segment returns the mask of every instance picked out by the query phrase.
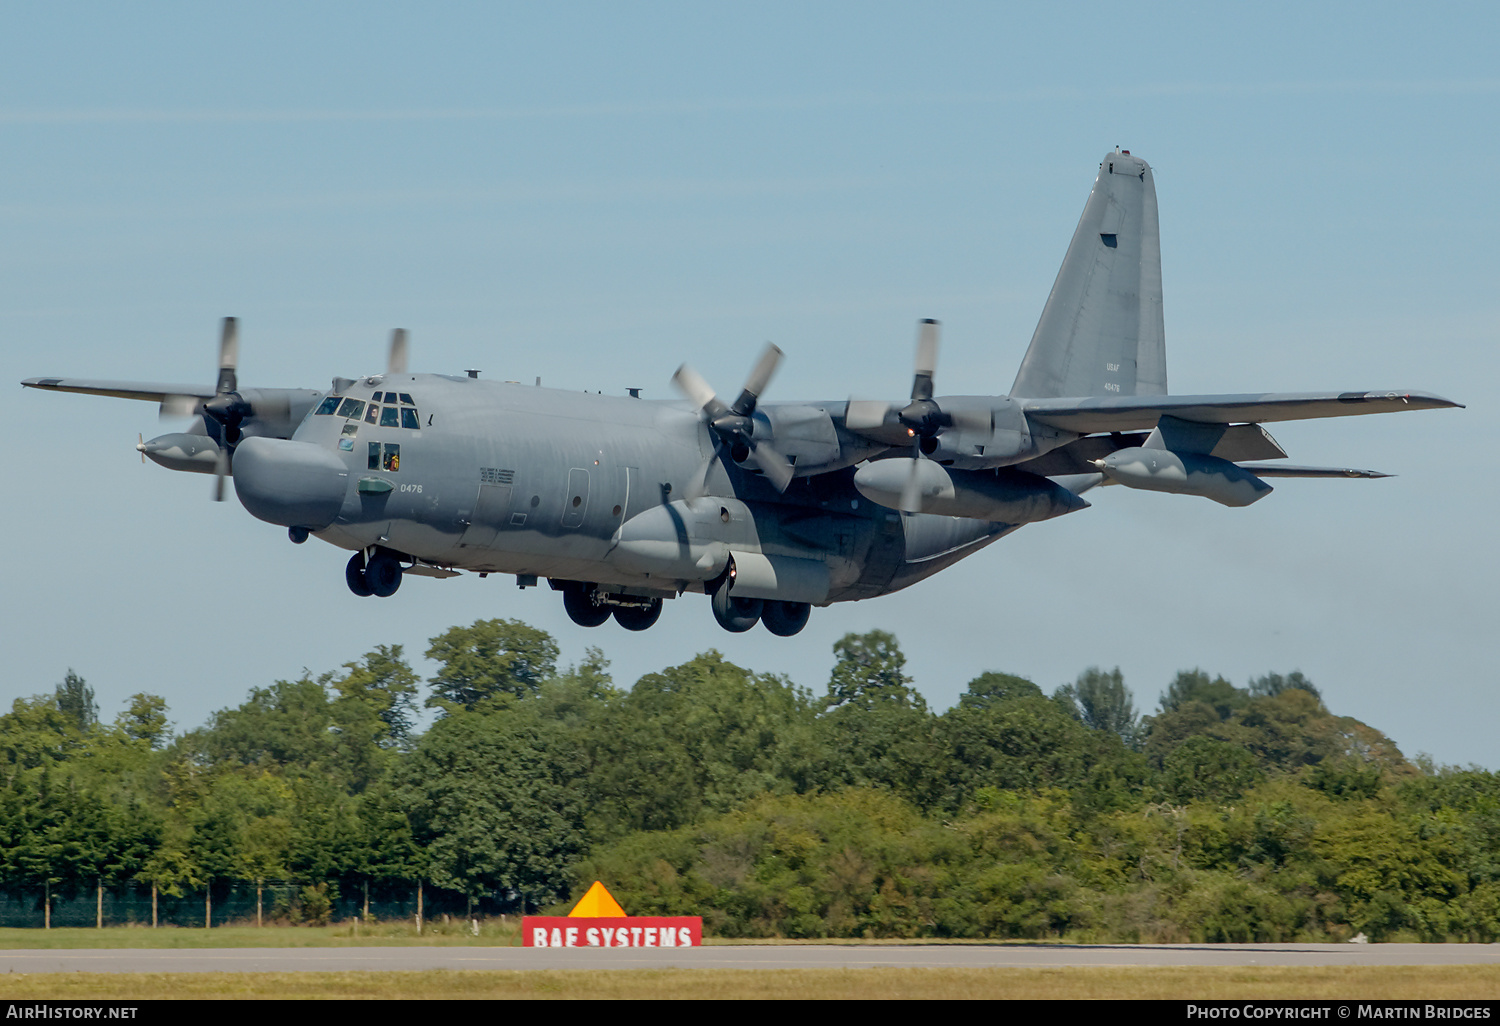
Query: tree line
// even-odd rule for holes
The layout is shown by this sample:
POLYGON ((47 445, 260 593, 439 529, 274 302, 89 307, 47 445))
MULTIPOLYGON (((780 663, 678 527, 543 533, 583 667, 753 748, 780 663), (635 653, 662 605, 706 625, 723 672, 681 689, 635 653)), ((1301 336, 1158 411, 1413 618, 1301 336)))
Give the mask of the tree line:
POLYGON ((1299 673, 1262 675, 1242 687, 1198 669, 1177 673, 1150 715, 1140 715, 1119 671, 1090 668, 1049 695, 1028 679, 993 671, 973 679, 951 710, 929 710, 892 635, 879 631, 842 637, 822 693, 707 653, 618 687, 600 650, 563 669, 552 637, 517 620, 490 620, 453 628, 429 642, 437 673, 424 683, 396 646, 382 646, 333 672, 259 687, 197 729, 174 733, 161 698, 139 693, 107 724, 87 683, 71 671, 52 692, 18 699, 0 721, 0 888, 14 895, 66 896, 138 889, 174 896, 263 881, 297 881, 326 911, 329 895, 411 888, 416 881, 484 909, 563 907, 595 878, 604 879, 631 914, 702 914, 708 931, 730 936, 1010 937, 1132 941, 1340 940, 1349 938, 1500 939, 1500 781, 1493 772, 1412 762, 1380 731, 1327 710, 1315 685, 1299 673), (436 713, 430 727, 418 730, 419 701, 436 713))

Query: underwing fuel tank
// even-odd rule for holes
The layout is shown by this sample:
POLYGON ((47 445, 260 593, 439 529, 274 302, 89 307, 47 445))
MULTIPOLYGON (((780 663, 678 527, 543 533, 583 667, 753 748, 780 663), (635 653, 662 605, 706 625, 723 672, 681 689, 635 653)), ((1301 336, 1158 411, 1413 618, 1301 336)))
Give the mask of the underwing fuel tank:
POLYGON ((867 463, 857 470, 853 481, 858 491, 873 502, 889 508, 1020 525, 1045 520, 1089 507, 1089 502, 1045 477, 1015 470, 979 471, 953 470, 927 459, 893 458, 867 463))
POLYGON ((1180 453, 1158 448, 1131 448, 1119 450, 1092 463, 1111 480, 1128 487, 1154 491, 1202 496, 1224 505, 1234 507, 1250 505, 1271 492, 1272 487, 1252 473, 1226 460, 1200 453, 1180 453))

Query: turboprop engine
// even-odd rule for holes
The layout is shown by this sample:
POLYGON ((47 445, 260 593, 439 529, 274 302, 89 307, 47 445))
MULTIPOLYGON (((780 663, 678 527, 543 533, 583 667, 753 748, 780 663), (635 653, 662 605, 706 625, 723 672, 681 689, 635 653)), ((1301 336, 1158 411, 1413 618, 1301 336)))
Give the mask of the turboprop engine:
POLYGON ((974 471, 950 469, 928 459, 894 458, 866 463, 855 472, 854 485, 863 496, 880 505, 897 509, 1014 524, 1037 522, 1089 507, 1088 501, 1044 477, 1016 470, 974 471))
POLYGON ((1272 491, 1272 487, 1251 472, 1227 460, 1199 453, 1177 452, 1162 448, 1138 447, 1118 450, 1101 459, 1091 461, 1109 480, 1133 488, 1172 493, 1198 495, 1227 506, 1240 507, 1254 503, 1272 491))

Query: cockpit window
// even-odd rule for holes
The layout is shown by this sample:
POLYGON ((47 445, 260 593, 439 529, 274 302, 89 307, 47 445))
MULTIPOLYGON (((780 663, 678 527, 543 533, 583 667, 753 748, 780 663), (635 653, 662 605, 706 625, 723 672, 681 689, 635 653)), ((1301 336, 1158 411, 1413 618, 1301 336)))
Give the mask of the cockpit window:
POLYGON ((402 428, 417 429, 421 428, 418 413, 414 408, 406 407, 401 409, 402 424, 402 428))
POLYGON ((315 412, 318 415, 332 415, 338 407, 342 397, 335 395, 330 395, 324 399, 315 412))
POLYGON ((405 393, 400 393, 399 398, 401 404, 408 405, 415 405, 413 400, 409 394, 405 393))
POLYGON ((381 408, 373 403, 371 403, 364 418, 367 423, 376 424, 379 418, 381 408))
POLYGON ((397 407, 391 406, 385 406, 381 412, 381 416, 380 423, 382 427, 395 427, 399 426, 399 411, 397 407))
POLYGON ((365 408, 365 402, 351 398, 345 398, 339 409, 338 414, 347 418, 357 418, 361 416, 365 408))

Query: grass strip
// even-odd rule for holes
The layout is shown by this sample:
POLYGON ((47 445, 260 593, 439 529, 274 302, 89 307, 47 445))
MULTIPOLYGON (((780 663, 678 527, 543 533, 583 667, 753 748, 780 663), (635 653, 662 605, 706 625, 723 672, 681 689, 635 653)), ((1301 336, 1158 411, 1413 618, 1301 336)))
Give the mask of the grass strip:
POLYGON ((9 974, 0 989, 7 1000, 312 999, 363 1000, 508 999, 915 1000, 940 999, 1258 1000, 1277 999, 1365 1000, 1500 1000, 1500 966, 1411 966, 1407 967, 1212 968, 882 969, 730 970, 722 969, 473 971, 142 974, 9 974))

